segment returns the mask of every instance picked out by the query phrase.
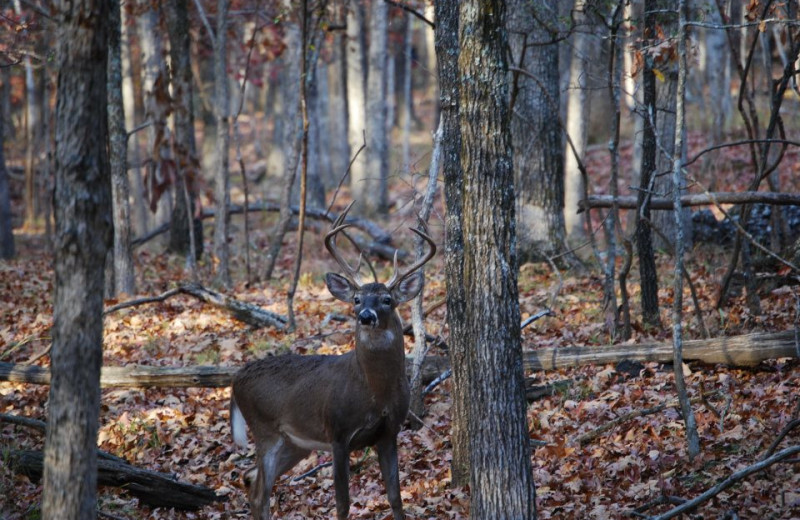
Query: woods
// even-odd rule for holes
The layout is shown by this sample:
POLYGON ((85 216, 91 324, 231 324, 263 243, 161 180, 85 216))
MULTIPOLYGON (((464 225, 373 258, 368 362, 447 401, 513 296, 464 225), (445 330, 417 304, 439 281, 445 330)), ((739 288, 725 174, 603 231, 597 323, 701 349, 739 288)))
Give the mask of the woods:
POLYGON ((0 518, 232 518, 269 517, 304 518, 671 518, 688 513, 721 518, 794 518, 800 509, 797 453, 800 430, 800 190, 798 133, 800 45, 797 1, 576 0, 571 2, 336 0, 164 0, 101 3, 86 1, 11 2, 0 7, 0 444, 0 518), (253 432, 234 447, 229 406, 233 373, 260 358, 282 376, 239 391, 253 432), (379 335, 383 311, 362 317, 367 294, 372 310, 417 296, 379 335), (397 292, 389 272, 417 271, 415 291, 397 292), (346 274, 358 292, 326 284, 326 273, 346 274), (335 262, 325 253, 328 231, 341 225, 335 262), (321 359, 349 376, 305 370, 321 359), (392 346, 391 379, 379 353, 392 346), (273 420, 252 411, 273 405, 273 420), (320 434, 346 424, 334 440, 320 434), (281 412, 289 388, 295 405, 281 412))

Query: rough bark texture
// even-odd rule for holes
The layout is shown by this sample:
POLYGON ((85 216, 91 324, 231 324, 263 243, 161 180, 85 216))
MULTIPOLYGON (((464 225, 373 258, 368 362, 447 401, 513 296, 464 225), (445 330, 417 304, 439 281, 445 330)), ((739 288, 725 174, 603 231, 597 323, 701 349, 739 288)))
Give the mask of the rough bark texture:
POLYGON ((100 396, 99 380, 102 357, 102 320, 105 258, 111 239, 111 201, 109 168, 106 146, 107 139, 106 80, 108 2, 97 0, 56 3, 57 25, 60 29, 58 62, 59 70, 56 113, 55 258, 55 287, 53 337, 51 356, 52 382, 49 398, 42 509, 42 517, 52 519, 86 519, 95 517, 96 469, 96 442, 100 396))
POLYGON ((460 333, 467 345, 470 409, 469 417, 471 518, 535 518, 535 491, 532 478, 531 455, 527 424, 520 332, 520 315, 518 299, 514 177, 508 102, 508 66, 506 59, 505 4, 500 1, 474 0, 459 3, 459 29, 460 125, 462 138, 461 163, 464 174, 462 220, 464 243, 463 285, 466 297, 460 333))
POLYGON ((387 213, 388 199, 388 139, 386 122, 387 114, 387 95, 386 62, 388 35, 388 8, 385 2, 373 0, 370 10, 369 34, 370 38, 368 61, 367 98, 367 157, 366 155, 368 177, 366 181, 367 194, 360 202, 364 213, 368 215, 383 214, 387 213))
MULTIPOLYGON (((15 255, 15 245, 13 231, 12 215, 10 203, 10 194, 8 180, 8 173, 5 162, 3 150, 3 146, 5 139, 4 129, 5 115, 5 101, 0 99, 0 259, 12 259, 15 255)), ((5 86, 3 88, 4 93, 8 91, 5 86)))
POLYGON ((134 266, 131 245, 131 231, 129 197, 130 192, 127 168, 127 135, 125 123, 125 115, 122 94, 121 29, 121 16, 119 2, 111 1, 110 7, 108 77, 109 156, 111 169, 114 231, 113 262, 114 283, 113 294, 134 294, 135 288, 134 266))
POLYGON ((444 254, 447 294, 448 324, 450 328, 450 360, 453 367, 452 420, 451 442, 452 446, 452 480, 454 485, 463 486, 469 483, 468 391, 468 364, 466 358, 467 343, 463 335, 465 295, 462 283, 463 275, 463 258, 462 205, 463 173, 460 160, 461 138, 459 111, 458 41, 459 15, 457 2, 435 2, 435 46, 437 57, 442 127, 442 168, 446 209, 446 230, 444 254))
POLYGON ((216 270, 216 283, 228 289, 232 284, 229 268, 229 248, 228 244, 229 224, 229 216, 227 211, 230 201, 229 151, 230 147, 229 116, 229 94, 227 70, 227 17, 230 4, 228 0, 218 0, 216 36, 214 43, 214 59, 216 130, 217 169, 215 176, 216 217, 214 231, 214 252, 217 261, 216 270))
MULTIPOLYGON (((636 248, 639 261, 642 317, 643 323, 656 327, 660 326, 660 320, 658 304, 658 280, 652 238, 650 202, 652 198, 656 163, 657 145, 655 127, 657 121, 655 76, 653 70, 652 57, 647 56, 642 74, 642 89, 644 118, 643 125, 640 176, 640 189, 637 196, 637 205, 635 235, 636 248)), ((654 32, 654 19, 651 15, 646 18, 645 33, 654 32)))
POLYGON ((540 20, 555 26, 558 2, 551 0, 534 4, 525 0, 511 0, 509 4, 508 35, 514 65, 528 71, 539 80, 520 74, 516 77, 511 121, 514 152, 514 169, 517 185, 517 219, 519 232, 518 247, 520 262, 543 261, 561 251, 565 240, 563 156, 562 137, 558 114, 559 100, 559 73, 557 44, 526 47, 526 42, 546 42, 551 36, 540 20))
POLYGON ((195 217, 196 179, 199 173, 199 167, 194 130, 194 121, 190 39, 187 0, 171 0, 165 4, 166 16, 170 40, 171 78, 174 118, 174 147, 177 170, 174 192, 174 204, 170 224, 169 251, 188 256, 194 246, 194 259, 199 259, 202 254, 203 246, 201 221, 195 217))

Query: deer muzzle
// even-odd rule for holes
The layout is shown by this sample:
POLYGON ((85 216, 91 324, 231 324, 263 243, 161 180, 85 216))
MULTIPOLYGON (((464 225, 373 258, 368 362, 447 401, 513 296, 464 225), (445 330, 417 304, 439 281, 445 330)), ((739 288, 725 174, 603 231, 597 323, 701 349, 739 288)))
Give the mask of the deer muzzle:
POLYGON ((376 312, 372 309, 367 308, 360 311, 358 315, 358 319, 361 324, 367 326, 373 327, 377 325, 378 321, 378 317, 376 312))

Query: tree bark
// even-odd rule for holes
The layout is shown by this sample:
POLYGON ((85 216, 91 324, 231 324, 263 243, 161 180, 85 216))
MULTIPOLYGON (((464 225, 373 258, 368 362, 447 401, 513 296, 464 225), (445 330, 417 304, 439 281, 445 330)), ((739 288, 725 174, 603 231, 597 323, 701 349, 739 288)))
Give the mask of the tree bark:
POLYGON ((230 218, 227 212, 230 201, 230 183, 229 164, 230 132, 229 125, 230 104, 227 70, 227 18, 230 5, 229 0, 218 0, 216 34, 214 41, 214 75, 215 97, 216 135, 217 169, 215 176, 216 215, 214 231, 214 253, 217 260, 215 282, 224 288, 228 288, 232 285, 229 262, 229 247, 228 243, 230 218))
POLYGON ((187 263, 194 272, 196 268, 195 260, 201 257, 203 249, 202 224, 195 214, 195 201, 197 197, 197 179, 200 167, 198 159, 194 128, 194 121, 190 39, 187 0, 169 0, 165 5, 166 16, 170 39, 171 79, 173 104, 174 132, 174 152, 176 163, 176 180, 173 191, 174 203, 170 224, 169 251, 187 256, 187 263))
POLYGON ((520 333, 520 316, 517 283, 514 171, 510 124, 505 3, 500 1, 461 1, 459 8, 459 48, 458 69, 462 87, 460 92, 461 162, 463 172, 462 219, 464 242, 463 286, 466 297, 463 316, 448 318, 463 320, 459 329, 467 346, 467 374, 471 409, 468 422, 470 462, 471 519, 504 518, 531 519, 536 517, 535 490, 532 475, 530 442, 528 434, 520 333))
POLYGON ((96 516, 96 444, 100 398, 100 368, 102 361, 102 316, 105 260, 111 237, 111 202, 109 166, 106 151, 107 136, 106 85, 108 2, 100 0, 85 0, 81 2, 59 1, 54 9, 59 30, 58 61, 59 71, 56 112, 55 261, 55 283, 53 345, 51 353, 52 381, 49 398, 49 419, 46 437, 42 516, 47 519, 88 519, 96 516))
MULTIPOLYGON (((365 44, 364 39, 365 29, 363 0, 349 0, 347 10, 346 88, 348 119, 348 137, 350 152, 358 150, 365 140, 366 118, 366 81, 365 44)), ((352 199, 358 201, 353 214, 358 214, 362 212, 362 206, 372 195, 369 190, 369 175, 366 164, 366 154, 359 154, 352 163, 350 170, 350 183, 352 199)))
POLYGON ((518 250, 521 263, 532 261, 545 261, 564 249, 566 235, 564 217, 564 174, 562 135, 558 114, 560 98, 558 56, 557 44, 528 46, 527 42, 542 42, 552 38, 549 29, 556 25, 558 2, 553 0, 533 4, 524 0, 514 0, 509 3, 508 29, 511 54, 517 67, 530 72, 537 80, 519 73, 514 80, 511 121, 517 193, 518 250))
POLYGON ((451 436, 452 452, 451 474, 454 486, 464 486, 469 483, 469 447, 468 424, 469 399, 467 351, 468 345, 463 333, 465 296, 463 284, 463 259, 464 239, 462 227, 462 208, 463 172, 460 161, 461 145, 460 117, 459 112, 460 84, 458 69, 459 45, 459 15, 457 2, 435 2, 435 44, 437 59, 442 125, 442 169, 444 180, 444 195, 446 207, 445 225, 446 229, 444 255, 447 296, 447 318, 450 329, 450 362, 453 367, 452 416, 451 436))
POLYGON ((110 4, 108 80, 109 159, 111 170, 114 234, 113 257, 113 295, 135 294, 135 278, 131 241, 131 231, 129 197, 130 190, 127 168, 127 136, 122 91, 121 26, 121 13, 119 0, 111 0, 110 4))
MULTIPOLYGON (((8 172, 6 166, 3 149, 5 138, 4 126, 6 117, 5 112, 6 105, 5 100, 0 98, 0 259, 8 260, 15 256, 15 246, 10 198, 10 193, 8 181, 8 172)), ((9 90, 4 83, 0 97, 2 98, 9 90)))
POLYGON ((363 213, 370 216, 386 214, 388 209, 388 151, 386 117, 387 119, 387 92, 386 61, 388 37, 388 7, 384 1, 372 1, 370 9, 368 66, 366 107, 367 111, 366 130, 367 145, 366 152, 366 163, 367 178, 365 182, 366 193, 359 200, 363 213))

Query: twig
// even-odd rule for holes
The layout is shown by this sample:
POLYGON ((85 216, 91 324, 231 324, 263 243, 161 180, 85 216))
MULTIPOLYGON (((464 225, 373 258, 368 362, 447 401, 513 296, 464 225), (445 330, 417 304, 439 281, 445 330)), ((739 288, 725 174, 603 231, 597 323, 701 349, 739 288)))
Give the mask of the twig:
POLYGON ((533 315, 528 318, 521 323, 520 330, 522 330, 530 324, 545 316, 553 316, 555 315, 549 308, 544 310, 540 311, 533 315))
POLYGON ((326 467, 332 466, 333 462, 329 461, 324 463, 323 463, 316 466, 310 470, 302 474, 292 478, 292 482, 296 482, 306 478, 314 475, 322 469, 326 467))
POLYGON ((447 369, 430 383, 426 387, 423 391, 421 395, 425 396, 430 393, 433 389, 447 379, 452 375, 452 369, 447 369))
POLYGON ((389 5, 398 8, 411 14, 425 23, 432 29, 435 29, 435 23, 429 20, 422 14, 408 6, 402 3, 391 0, 383 0, 389 5))
POLYGON ((752 474, 763 470, 776 463, 800 453, 800 446, 795 446, 785 449, 766 459, 758 462, 734 473, 724 480, 711 488, 694 499, 689 500, 665 513, 660 515, 647 517, 650 520, 668 520, 693 509, 705 502, 752 474))
POLYGON ((104 310, 103 315, 107 315, 114 312, 127 308, 149 303, 162 302, 175 295, 181 293, 181 288, 174 288, 163 293, 157 296, 134 299, 119 303, 104 310))
POLYGON ((772 455, 777 447, 790 431, 799 426, 800 426, 800 418, 791 421, 784 427, 774 441, 773 441, 760 460, 765 460, 772 455))
POLYGON ((50 353, 52 347, 52 343, 49 343, 44 349, 27 360, 21 364, 26 365, 31 365, 43 357, 50 353))

